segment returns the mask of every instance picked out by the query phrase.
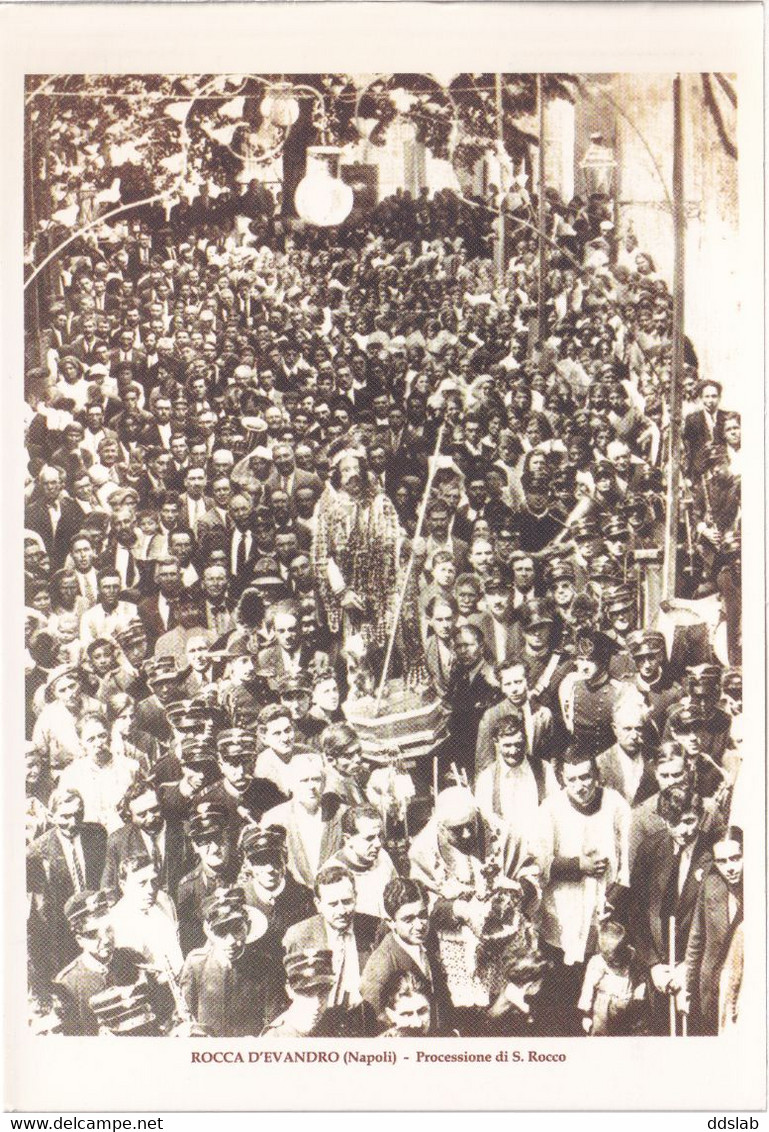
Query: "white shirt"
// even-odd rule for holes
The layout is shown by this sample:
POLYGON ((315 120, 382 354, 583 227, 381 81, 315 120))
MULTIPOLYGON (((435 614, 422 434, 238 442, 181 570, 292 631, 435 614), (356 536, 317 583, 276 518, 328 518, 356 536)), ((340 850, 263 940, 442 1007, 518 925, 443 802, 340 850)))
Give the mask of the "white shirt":
POLYGON ((501 812, 497 815, 530 845, 535 835, 539 802, 536 780, 528 759, 524 758, 518 767, 510 767, 497 757, 496 761, 482 771, 478 777, 475 790, 475 797, 483 812, 489 816, 494 815, 494 784, 496 767, 499 774, 499 803, 501 812))
POLYGON ((167 630, 171 611, 169 603, 162 593, 158 593, 158 611, 165 629, 167 630))
POLYGON ((288 764, 283 761, 271 748, 264 748, 257 757, 255 765, 255 776, 267 779, 274 783, 282 793, 288 796, 291 792, 291 780, 289 774, 288 764))
POLYGON ((303 846, 312 874, 316 873, 320 865, 320 854, 324 825, 320 806, 314 814, 309 813, 303 806, 295 804, 292 807, 296 828, 303 846))
POLYGON ((137 761, 122 755, 114 756, 110 762, 101 767, 88 758, 78 757, 62 772, 59 784, 62 788, 74 789, 81 795, 84 805, 84 821, 102 824, 109 833, 119 828, 123 823, 118 813, 117 808, 128 788, 139 774, 140 767, 137 761))
POLYGON ((640 755, 636 758, 631 758, 618 744, 615 748, 625 787, 625 796, 632 800, 638 789, 644 769, 643 759, 640 755))
POLYGON ((89 605, 93 605, 97 599, 97 572, 93 566, 89 571, 85 572, 76 571, 79 589, 82 596, 88 601, 89 605))
POLYGON ((188 522, 190 527, 197 537, 197 526, 199 521, 206 513, 207 509, 203 498, 198 499, 194 499, 188 496, 187 501, 188 522))
POLYGON ((65 837, 57 829, 57 834, 73 884, 76 893, 87 888, 86 870, 80 835, 78 834, 71 840, 65 837), (83 880, 82 887, 79 882, 74 862, 75 857, 78 862, 83 880))
POLYGON ((156 902, 146 911, 142 911, 127 903, 125 897, 121 898, 112 909, 111 920, 114 930, 116 947, 123 947, 133 949, 143 954, 149 963, 163 971, 166 961, 177 976, 183 966, 183 957, 179 943, 176 911, 170 898, 162 890, 157 893, 156 902))
POLYGON ((332 968, 337 980, 329 996, 329 1005, 339 1005, 347 995, 348 1005, 353 1006, 361 1002, 360 989, 360 967, 356 942, 352 929, 342 936, 326 924, 326 931, 330 949, 332 953, 332 968))
POLYGON ((54 536, 55 536, 61 516, 61 507, 58 501, 54 504, 48 504, 48 511, 54 536))
POLYGON ((120 601, 114 610, 107 612, 100 603, 95 604, 83 614, 80 625, 80 638, 84 646, 99 638, 113 638, 116 632, 123 628, 138 615, 136 604, 120 601))
POLYGON ((679 851, 678 858, 677 892, 680 896, 690 870, 694 849, 695 841, 679 851))

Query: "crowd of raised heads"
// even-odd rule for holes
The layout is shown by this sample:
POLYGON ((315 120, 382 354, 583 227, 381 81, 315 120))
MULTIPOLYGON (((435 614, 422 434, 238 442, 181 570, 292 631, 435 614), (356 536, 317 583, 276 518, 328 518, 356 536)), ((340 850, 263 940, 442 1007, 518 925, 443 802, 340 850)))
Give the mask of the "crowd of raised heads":
POLYGON ((170 212, 139 210, 76 239, 39 274, 27 318, 25 534, 26 828, 30 1023, 39 1033, 264 1037, 719 1034, 737 1021, 742 981, 742 740, 739 415, 722 409, 721 375, 700 372, 695 345, 685 340, 681 451, 670 452, 672 298, 652 259, 602 198, 546 201, 546 272, 541 280, 535 201, 508 199, 501 270, 493 211, 449 192, 392 195, 331 231, 284 220, 264 187, 252 182, 240 196, 201 197, 170 212), (677 529, 664 502, 671 464, 681 467, 677 529))

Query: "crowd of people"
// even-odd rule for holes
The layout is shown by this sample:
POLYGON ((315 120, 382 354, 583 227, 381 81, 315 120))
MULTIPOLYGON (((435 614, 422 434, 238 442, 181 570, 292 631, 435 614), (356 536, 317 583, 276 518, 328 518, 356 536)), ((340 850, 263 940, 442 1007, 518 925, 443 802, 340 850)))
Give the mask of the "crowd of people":
POLYGON ((676 547, 666 546, 672 296, 630 231, 617 238, 606 199, 547 200, 548 275, 541 281, 531 201, 508 201, 504 277, 494 275, 492 213, 451 193, 397 194, 342 228, 325 232, 276 220, 256 185, 244 220, 191 209, 162 226, 140 212, 75 241, 51 265, 41 327, 26 327, 34 349, 26 377, 25 595, 27 920, 30 1022, 40 1032, 266 1037, 717 1034, 737 1020, 742 973, 740 417, 720 409, 721 386, 686 343, 680 520, 676 547), (675 556, 677 594, 662 588, 663 561, 675 556))

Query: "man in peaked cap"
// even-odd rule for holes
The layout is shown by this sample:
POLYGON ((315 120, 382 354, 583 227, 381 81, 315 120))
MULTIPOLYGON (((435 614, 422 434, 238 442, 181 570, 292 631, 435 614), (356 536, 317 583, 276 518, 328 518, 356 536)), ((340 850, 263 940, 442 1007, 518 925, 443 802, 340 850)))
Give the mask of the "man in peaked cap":
POLYGON ((661 632, 648 629, 634 631, 627 636, 626 645, 637 671, 631 681, 641 693, 649 711, 647 726, 651 731, 649 738, 659 740, 665 731, 665 724, 670 708, 681 699, 683 692, 681 686, 674 680, 668 664, 665 638, 661 632))
MULTIPOLYGON (((108 892, 85 890, 70 897, 63 909, 81 953, 57 975, 54 986, 60 1002, 64 1034, 78 1036, 96 1035, 99 1031, 100 1021, 91 1004, 91 998, 110 987, 127 987, 146 977, 139 965, 144 963, 144 956, 127 948, 116 948, 113 928, 110 919, 112 900, 108 892)), ((154 979, 147 979, 153 1000, 163 1013, 169 1009, 168 993, 162 990, 154 979)))
POLYGON ((572 732, 572 748, 588 757, 595 757, 614 743, 614 733, 612 729, 612 711, 619 689, 619 683, 610 676, 610 663, 617 650, 616 643, 603 633, 595 630, 587 630, 577 634, 575 643, 576 669, 565 677, 559 690, 562 715, 567 728, 572 732))
POLYGON ((183 681, 187 674, 185 670, 180 670, 175 657, 170 655, 145 660, 143 670, 151 694, 137 704, 136 715, 136 726, 141 730, 147 731, 162 743, 169 743, 173 737, 172 729, 167 717, 166 708, 171 702, 182 698, 181 689, 183 681))
POLYGON ((557 558, 550 563, 547 573, 548 594, 551 598, 559 614, 564 618, 568 618, 568 613, 577 591, 577 571, 574 563, 564 558, 557 558))
POLYGON ((280 942, 290 926, 314 915, 315 907, 311 890, 299 884, 287 869, 288 858, 285 829, 280 826, 245 826, 241 834, 239 846, 242 862, 239 882, 246 895, 246 902, 267 917, 269 933, 280 942))
POLYGON ((198 859, 198 865, 180 881, 177 902, 182 950, 186 956, 193 948, 202 946, 206 940, 203 930, 203 903, 217 888, 233 884, 237 878, 238 868, 237 854, 230 831, 229 814, 225 808, 207 801, 198 801, 187 822, 187 834, 198 859))
POLYGON ((243 890, 237 887, 221 887, 205 898, 202 905, 204 945, 191 951, 186 958, 180 980, 181 988, 189 1010, 208 1037, 238 1037, 259 1035, 268 1020, 280 1011, 286 1001, 283 989, 283 972, 278 953, 265 951, 261 943, 267 928, 266 918, 254 909, 248 909, 243 890))
POLYGON ((532 709, 541 705, 548 708, 555 720, 561 719, 558 703, 558 691, 562 680, 573 667, 573 663, 558 641, 558 623, 553 603, 547 598, 531 598, 518 609, 518 616, 523 638, 523 647, 515 658, 525 667, 532 709))
POLYGON ((607 588, 604 592, 601 605, 604 631, 617 645, 618 651, 612 659, 610 669, 613 678, 622 680, 631 679, 637 669, 628 651, 627 640, 629 633, 635 629, 637 622, 637 596, 632 586, 619 584, 607 588))
POLYGON ((258 823, 266 811, 286 801, 286 797, 271 780, 255 777, 253 773, 257 749, 256 735, 241 728, 231 728, 219 733, 216 743, 217 761, 222 777, 205 791, 202 800, 223 808, 228 815, 232 840, 235 844, 244 826, 258 823))
POLYGON ((331 951, 327 949, 315 949, 305 948, 286 955, 284 961, 286 988, 291 1004, 286 1011, 265 1028, 262 1036, 269 1038, 293 1038, 319 1035, 321 1022, 326 1011, 330 992, 335 982, 331 951))
POLYGON ((549 473, 542 471, 524 473, 522 480, 525 501, 524 505, 516 514, 512 521, 513 527, 518 531, 520 549, 529 553, 542 551, 554 538, 564 531, 564 523, 550 510, 550 499, 551 487, 549 473))
MULTIPOLYGON (((158 794, 164 816, 169 820, 177 819, 186 822, 200 801, 205 790, 218 780, 219 771, 213 734, 209 724, 201 733, 183 734, 178 747, 178 757, 174 755, 178 768, 174 778, 161 780, 153 773, 153 780, 158 783, 158 794)), ((172 756, 168 756, 169 765, 172 756)))
POLYGON ((685 702, 701 717, 701 749, 700 790, 703 795, 710 796, 721 785, 723 778, 718 769, 722 766, 725 754, 730 746, 732 718, 720 707, 722 670, 718 665, 704 664, 689 668, 686 683, 687 697, 685 702))

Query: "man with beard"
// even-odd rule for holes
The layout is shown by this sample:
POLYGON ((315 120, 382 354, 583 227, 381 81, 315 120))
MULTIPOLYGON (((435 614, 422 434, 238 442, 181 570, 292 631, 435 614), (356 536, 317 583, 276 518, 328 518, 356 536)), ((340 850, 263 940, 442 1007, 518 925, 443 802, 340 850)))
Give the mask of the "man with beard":
POLYGON ((203 901, 202 909, 205 944, 187 954, 180 978, 180 987, 189 1010, 207 1037, 239 1037, 259 1035, 270 1018, 274 1017, 285 1003, 282 968, 278 957, 265 951, 260 942, 268 926, 263 915, 247 908, 243 889, 233 887, 218 889, 203 901))
POLYGON ((198 865, 180 881, 177 902, 180 939, 183 953, 187 955, 194 948, 202 946, 205 941, 203 926, 203 903, 216 889, 233 884, 237 878, 238 866, 235 850, 231 837, 227 811, 222 807, 199 799, 187 823, 187 834, 198 860, 198 865))
POLYGON ((101 881, 102 890, 117 890, 120 865, 126 857, 144 851, 150 856, 156 868, 159 886, 175 901, 180 878, 191 865, 191 851, 186 840, 181 822, 164 817, 155 787, 147 778, 139 777, 127 790, 118 808, 124 824, 110 834, 107 840, 105 865, 101 881))
POLYGON ((422 831, 413 838, 409 851, 412 877, 422 882, 431 893, 450 901, 469 896, 477 890, 487 869, 494 868, 500 875, 521 884, 529 901, 535 900, 538 893, 537 869, 517 832, 503 826, 493 817, 482 814, 470 790, 459 786, 451 786, 439 793, 434 812, 422 831))

